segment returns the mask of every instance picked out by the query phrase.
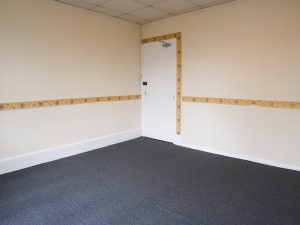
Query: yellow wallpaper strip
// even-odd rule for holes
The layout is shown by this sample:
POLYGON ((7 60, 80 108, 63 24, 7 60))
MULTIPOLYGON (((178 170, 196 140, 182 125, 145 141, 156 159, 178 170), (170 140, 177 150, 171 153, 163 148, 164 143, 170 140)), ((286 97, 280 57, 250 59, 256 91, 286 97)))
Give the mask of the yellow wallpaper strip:
POLYGON ((177 94, 176 113, 176 131, 177 135, 180 135, 181 131, 181 102, 182 94, 181 96, 182 84, 182 48, 181 33, 177 33, 176 38, 176 45, 177 54, 176 52, 177 64, 177 91, 176 89, 177 94))
POLYGON ((247 106, 254 105, 263 107, 278 108, 299 109, 300 109, 300 102, 279 101, 258 100, 241 99, 221 98, 201 97, 196 97, 184 96, 183 98, 183 102, 207 103, 215 104, 236 105, 243 106, 247 106))
POLYGON ((142 39, 142 44, 154 42, 158 41, 171 39, 179 37, 181 37, 181 33, 179 32, 177 33, 167 34, 159 36, 153 37, 142 39))
POLYGON ((0 111, 11 110, 27 109, 36 108, 46 107, 61 106, 67 105, 84 104, 88 103, 107 102, 118 101, 137 100, 141 98, 141 96, 139 95, 127 95, 125 96, 109 96, 99 97, 77 98, 64 99, 48 100, 34 101, 20 102, 4 103, 0 103, 0 111))
POLYGON ((176 38, 176 49, 177 69, 177 76, 176 89, 177 94, 176 111, 176 133, 179 135, 181 132, 181 91, 182 71, 182 39, 180 31, 179 33, 175 33, 158 36, 149 38, 142 39, 142 44, 165 40, 176 38))

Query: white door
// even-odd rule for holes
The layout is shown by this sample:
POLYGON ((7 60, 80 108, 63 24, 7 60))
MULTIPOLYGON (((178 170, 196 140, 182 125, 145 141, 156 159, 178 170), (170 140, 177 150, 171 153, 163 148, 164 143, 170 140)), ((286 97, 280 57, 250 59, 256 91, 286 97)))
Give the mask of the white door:
POLYGON ((176 39, 171 39, 161 42, 155 42, 144 44, 142 46, 142 89, 142 135, 144 136, 169 142, 173 142, 176 134, 176 39))

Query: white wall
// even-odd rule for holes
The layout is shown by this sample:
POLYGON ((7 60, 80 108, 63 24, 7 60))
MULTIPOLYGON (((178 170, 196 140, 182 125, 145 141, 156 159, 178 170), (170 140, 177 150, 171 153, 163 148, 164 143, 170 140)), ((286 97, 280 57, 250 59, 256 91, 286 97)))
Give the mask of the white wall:
MULTIPOLYGON (((182 60, 183 74, 182 82, 183 96, 190 96, 274 100, 300 101, 299 85, 300 81, 300 42, 300 0, 238 0, 233 2, 174 17, 142 26, 142 37, 145 38, 175 32, 182 32, 183 62, 182 60)), ((236 155, 283 164, 299 168, 300 164, 300 111, 289 109, 276 109, 251 106, 246 107, 240 106, 217 105, 193 103, 183 103, 182 132, 182 141, 184 145, 196 146, 203 149, 217 150, 229 155, 236 155)))
MULTIPOLYGON (((11 102, 68 98, 106 96, 115 95, 134 95, 140 93, 139 77, 140 71, 140 27, 141 26, 50 0, 0 0, 0 103, 11 102)), ((94 138, 133 129, 140 128, 140 101, 112 102, 33 109, 0 112, 0 159, 94 138)))

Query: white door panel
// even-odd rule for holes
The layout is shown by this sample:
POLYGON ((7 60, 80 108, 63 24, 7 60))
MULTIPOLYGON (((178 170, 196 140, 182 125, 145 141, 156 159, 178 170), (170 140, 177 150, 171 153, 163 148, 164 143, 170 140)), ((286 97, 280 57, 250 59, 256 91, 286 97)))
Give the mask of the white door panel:
POLYGON ((147 85, 142 85, 142 132, 143 136, 157 139, 172 142, 175 135, 176 115, 176 98, 175 100, 176 92, 176 40, 174 39, 165 41, 172 44, 168 48, 162 47, 162 43, 156 42, 142 45, 142 82, 147 82, 147 85))

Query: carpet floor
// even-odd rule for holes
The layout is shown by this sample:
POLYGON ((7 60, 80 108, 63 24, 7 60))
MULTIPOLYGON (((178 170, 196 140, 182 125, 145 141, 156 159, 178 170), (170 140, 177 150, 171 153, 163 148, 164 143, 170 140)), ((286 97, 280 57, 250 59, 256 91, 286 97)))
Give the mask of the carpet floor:
POLYGON ((0 176, 0 225, 7 225, 300 225, 300 172, 282 169, 197 151, 146 138, 139 138, 134 140, 29 168, 0 176))

